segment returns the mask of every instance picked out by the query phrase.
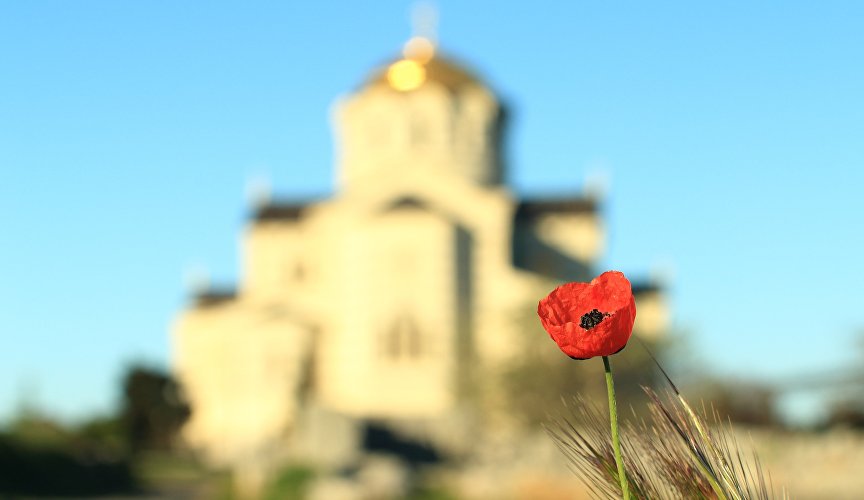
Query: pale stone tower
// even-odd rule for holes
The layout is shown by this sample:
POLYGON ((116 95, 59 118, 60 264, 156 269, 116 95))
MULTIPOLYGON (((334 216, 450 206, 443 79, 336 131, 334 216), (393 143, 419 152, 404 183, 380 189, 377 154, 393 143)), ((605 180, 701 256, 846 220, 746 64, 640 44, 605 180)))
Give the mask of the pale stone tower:
POLYGON ((340 188, 346 189, 357 183, 378 182, 382 176, 403 175, 403 170, 426 170, 451 174, 485 186, 500 184, 503 179, 498 147, 499 143, 501 110, 495 98, 488 89, 466 70, 436 55, 434 45, 428 39, 416 37, 408 41, 403 52, 405 56, 374 76, 361 91, 340 103, 337 121, 341 143, 339 172, 340 188))
POLYGON ((319 368, 321 397, 329 406, 357 416, 392 417, 434 417, 452 409, 457 395, 459 377, 463 375, 459 361, 473 355, 472 332, 478 321, 471 305, 482 296, 475 275, 484 268, 501 277, 509 268, 509 224, 513 212, 509 194, 500 188, 502 172, 498 148, 501 112, 494 96, 468 71, 436 55, 434 45, 425 38, 413 38, 405 47, 404 56, 373 76, 358 92, 338 102, 335 119, 339 138, 339 193, 320 215, 339 223, 339 246, 320 250, 335 252, 334 260, 346 263, 334 278, 346 282, 342 314, 332 317, 328 335, 322 337, 319 368), (358 390, 358 386, 376 388, 372 391, 358 390))

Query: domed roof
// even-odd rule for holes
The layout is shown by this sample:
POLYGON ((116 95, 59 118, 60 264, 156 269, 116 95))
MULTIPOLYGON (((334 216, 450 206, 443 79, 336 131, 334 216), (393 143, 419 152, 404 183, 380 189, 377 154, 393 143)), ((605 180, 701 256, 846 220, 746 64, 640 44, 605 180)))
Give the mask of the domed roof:
POLYGON ((436 48, 429 40, 422 38, 412 38, 406 45, 403 51, 404 57, 394 61, 385 68, 374 73, 368 82, 369 85, 384 85, 399 91, 409 91, 417 89, 427 82, 435 82, 449 90, 454 91, 469 85, 482 85, 481 81, 469 70, 454 62, 437 54, 436 48))

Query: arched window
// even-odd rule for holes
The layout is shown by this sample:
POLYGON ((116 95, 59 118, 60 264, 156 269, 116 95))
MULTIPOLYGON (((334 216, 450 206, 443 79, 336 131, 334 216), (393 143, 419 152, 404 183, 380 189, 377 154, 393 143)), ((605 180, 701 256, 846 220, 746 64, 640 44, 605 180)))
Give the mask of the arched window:
POLYGON ((388 359, 396 360, 413 359, 421 358, 422 352, 422 336, 414 320, 407 315, 399 315, 391 324, 389 328, 385 331, 384 339, 383 351, 388 359))

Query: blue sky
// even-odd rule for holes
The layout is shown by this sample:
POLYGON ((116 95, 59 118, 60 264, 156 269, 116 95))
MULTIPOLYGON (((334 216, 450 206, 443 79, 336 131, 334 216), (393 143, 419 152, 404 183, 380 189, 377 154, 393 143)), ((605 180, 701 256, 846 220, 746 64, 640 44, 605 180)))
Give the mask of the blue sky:
MULTIPOLYGON (((443 50, 474 68, 514 111, 508 147, 511 186, 519 193, 538 194, 580 189, 587 178, 601 176, 610 180, 604 210, 609 237, 604 266, 639 276, 657 267, 673 269, 670 290, 677 328, 685 334, 689 357, 724 375, 771 378, 822 371, 856 362, 855 336, 864 326, 864 232, 861 220, 864 213, 864 95, 864 4, 856 2, 727 2, 708 5, 689 2, 441 2, 438 34, 443 50)), ((331 191, 333 150, 328 113, 332 100, 360 84, 369 71, 395 55, 410 34, 410 2, 74 2, 36 0, 0 3, 0 340, 0 417, 10 415, 23 401, 72 419, 110 410, 117 392, 117 378, 128 361, 143 360, 167 366, 170 354, 169 324, 185 302, 184 273, 203 265, 216 282, 232 282, 237 275, 237 241, 249 208, 244 191, 251 179, 267 177, 281 194, 305 197, 331 191)))

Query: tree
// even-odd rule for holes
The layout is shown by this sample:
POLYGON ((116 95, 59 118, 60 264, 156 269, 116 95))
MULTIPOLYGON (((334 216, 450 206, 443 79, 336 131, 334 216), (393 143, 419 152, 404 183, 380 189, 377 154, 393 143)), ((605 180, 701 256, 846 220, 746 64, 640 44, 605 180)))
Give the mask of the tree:
POLYGON ((123 388, 124 397, 121 413, 121 419, 130 449, 133 453, 145 450, 169 450, 173 447, 177 433, 190 414, 189 406, 181 400, 179 384, 169 375, 154 369, 141 366, 133 366, 124 377, 123 388))

